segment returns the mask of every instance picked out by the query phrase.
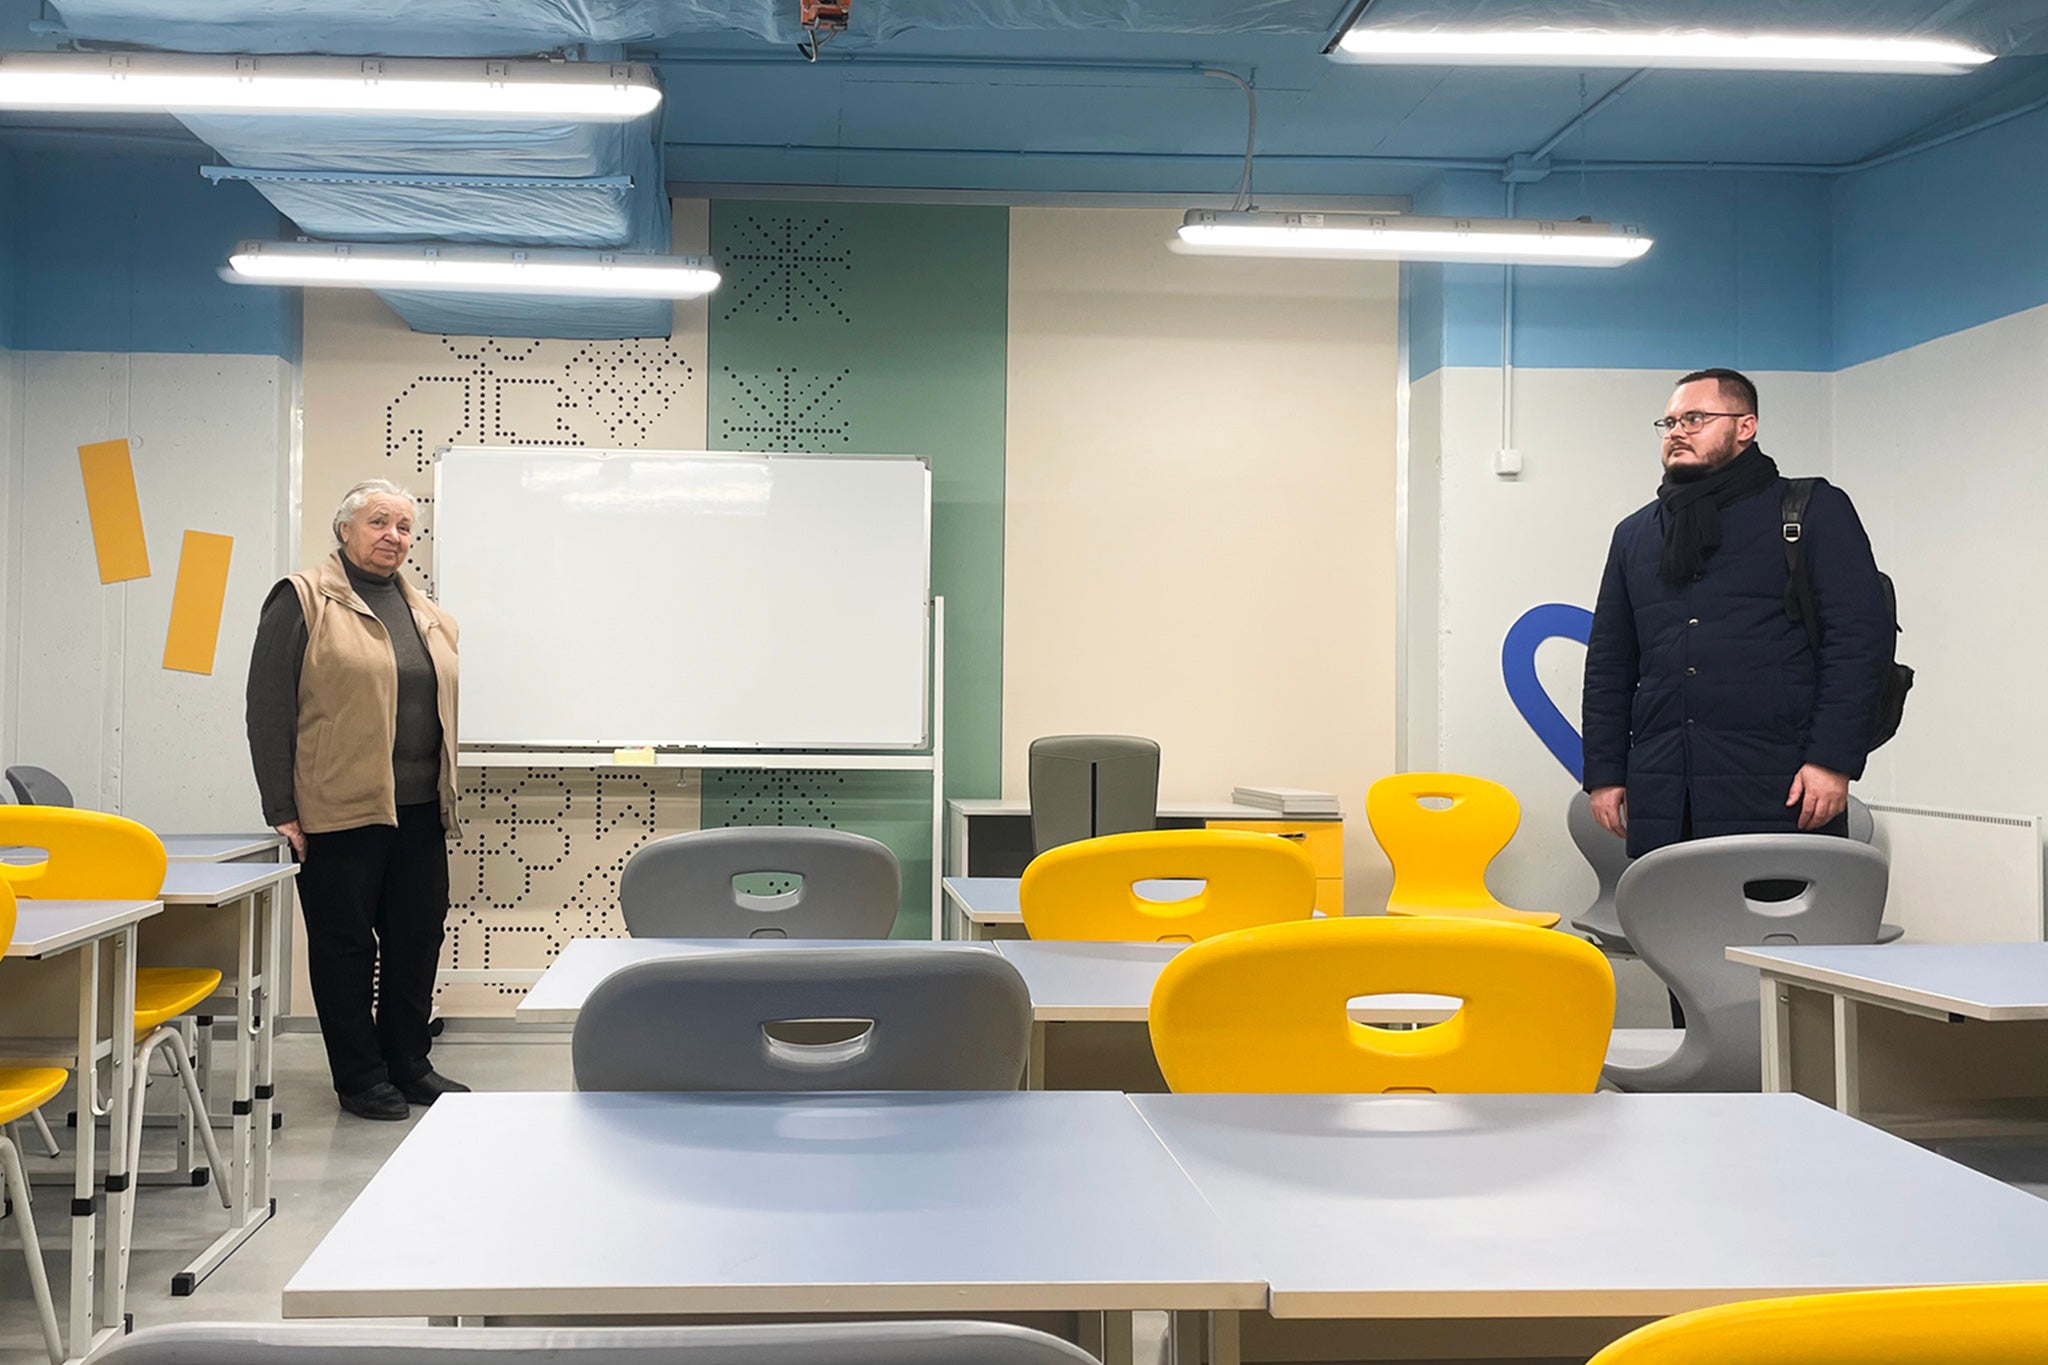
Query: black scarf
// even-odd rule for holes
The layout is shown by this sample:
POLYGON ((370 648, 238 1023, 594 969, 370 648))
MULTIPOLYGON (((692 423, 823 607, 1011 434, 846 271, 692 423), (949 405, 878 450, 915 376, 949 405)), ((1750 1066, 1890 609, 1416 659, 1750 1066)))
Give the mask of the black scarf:
POLYGON ((1677 586, 1690 581, 1700 572, 1706 556, 1721 545, 1720 511, 1732 503, 1765 489, 1779 478, 1778 466, 1753 443, 1725 465, 1701 476, 1690 472, 1667 473, 1657 492, 1665 523, 1661 568, 1665 580, 1677 586))

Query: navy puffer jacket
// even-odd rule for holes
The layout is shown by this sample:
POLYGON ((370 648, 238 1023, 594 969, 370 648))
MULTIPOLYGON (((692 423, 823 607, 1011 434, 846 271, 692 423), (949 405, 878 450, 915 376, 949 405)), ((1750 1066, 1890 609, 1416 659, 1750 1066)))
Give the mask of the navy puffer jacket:
POLYGON ((1804 554, 1822 622, 1818 660, 1801 625, 1784 611, 1788 575, 1782 526, 1785 479, 1721 509, 1721 543, 1691 583, 1673 586, 1660 575, 1664 521, 1657 501, 1624 519, 1615 531, 1596 605, 1586 660, 1582 722, 1585 788, 1626 785, 1629 853, 1636 856, 1688 836, 1698 837, 1797 830, 1798 808, 1785 805, 1793 779, 1808 762, 1857 779, 1863 773, 1884 673, 1893 656, 1892 625, 1866 533, 1847 494, 1821 480, 1802 519, 1804 554))

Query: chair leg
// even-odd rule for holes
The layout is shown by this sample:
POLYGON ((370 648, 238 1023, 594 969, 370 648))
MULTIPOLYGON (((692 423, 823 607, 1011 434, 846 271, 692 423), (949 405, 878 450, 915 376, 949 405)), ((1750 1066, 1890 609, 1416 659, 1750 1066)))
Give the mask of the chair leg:
MULTIPOLYGON (((144 1098, 148 1079, 148 1063, 158 1048, 170 1045, 167 1054, 184 1089, 184 1099, 203 1110, 204 1102, 188 1058, 183 1053, 183 1037, 175 1025, 165 1025, 154 1032, 138 1049, 134 1066, 135 1086, 130 1112, 129 1154, 131 1172, 139 1172, 142 1150, 144 1098)), ((233 1211, 232 1180, 210 1123, 201 1123, 195 1129, 212 1169, 212 1183, 225 1209, 233 1211)), ((131 1219, 134 1201, 130 1199, 126 1204, 131 1219)))
POLYGON ((30 1202, 30 1188, 23 1172, 17 1148, 11 1140, 0 1137, 0 1180, 12 1194, 30 1282, 47 1351, 54 1365, 62 1365, 66 1358, 30 1202))
POLYGON ((47 1155, 53 1159, 62 1155, 62 1150, 41 1111, 37 1110, 31 1112, 30 1116, 44 1145, 47 1155))

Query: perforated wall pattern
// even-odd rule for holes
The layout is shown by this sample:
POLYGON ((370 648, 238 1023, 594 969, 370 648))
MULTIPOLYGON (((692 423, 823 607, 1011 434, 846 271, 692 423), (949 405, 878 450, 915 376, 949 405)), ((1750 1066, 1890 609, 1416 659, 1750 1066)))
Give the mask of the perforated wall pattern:
MULTIPOLYGON (((513 974, 542 970, 571 938, 623 934, 617 895, 620 874, 630 854, 654 838, 699 827, 698 789, 672 769, 626 774, 581 769, 465 769, 462 782, 465 839, 451 848, 451 906, 445 964, 458 969, 513 974)), ((527 989, 523 981, 478 982, 459 979, 440 988, 440 1008, 454 1014, 501 1013, 527 989)))
MULTIPOLYGON (((705 303, 678 306, 672 337, 620 341, 529 340, 446 337, 411 333, 372 296, 345 291, 308 291, 305 332, 302 563, 314 562, 331 550, 330 515, 346 488, 363 477, 391 477, 420 499, 416 544, 406 572, 431 592, 433 453, 444 444, 545 445, 700 449, 706 446, 705 303)), ((615 890, 625 859, 649 839, 699 827, 700 782, 670 769, 629 771, 493 768, 462 770, 464 839, 451 847, 451 909, 439 1008, 449 1015, 508 1014, 531 980, 571 937, 623 933, 615 890)), ((704 250, 706 208, 686 201, 676 204, 677 250, 704 250)), ((294 1008, 310 1013, 310 995, 300 988, 294 1008)))

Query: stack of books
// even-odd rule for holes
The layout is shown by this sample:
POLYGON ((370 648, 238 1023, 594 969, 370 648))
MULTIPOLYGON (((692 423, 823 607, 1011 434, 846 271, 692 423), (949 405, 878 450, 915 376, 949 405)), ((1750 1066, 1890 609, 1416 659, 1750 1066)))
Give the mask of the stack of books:
POLYGON ((1332 793, 1285 787, 1255 786, 1239 786, 1233 792, 1233 803, 1272 811, 1282 815, 1298 817, 1339 815, 1341 810, 1337 796, 1332 793))

